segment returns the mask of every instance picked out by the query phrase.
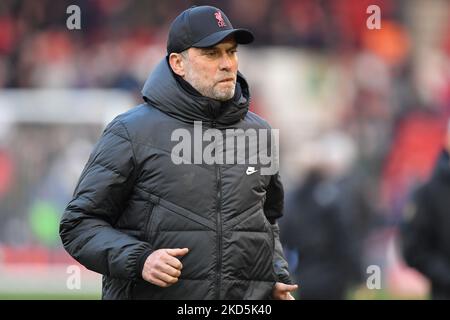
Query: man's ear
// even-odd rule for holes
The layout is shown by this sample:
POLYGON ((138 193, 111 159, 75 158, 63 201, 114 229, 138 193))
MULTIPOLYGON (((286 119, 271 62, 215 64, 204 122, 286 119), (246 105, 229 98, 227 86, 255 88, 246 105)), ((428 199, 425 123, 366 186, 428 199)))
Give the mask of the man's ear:
POLYGON ((177 53, 171 53, 169 56, 169 63, 174 73, 182 77, 184 77, 185 73, 184 66, 184 62, 181 54, 177 53))

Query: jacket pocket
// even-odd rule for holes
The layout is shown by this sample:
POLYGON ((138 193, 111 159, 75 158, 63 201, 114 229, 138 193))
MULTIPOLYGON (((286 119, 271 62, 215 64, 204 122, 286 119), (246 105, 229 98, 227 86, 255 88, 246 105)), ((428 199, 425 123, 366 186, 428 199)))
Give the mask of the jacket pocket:
POLYGON ((199 226, 203 229, 215 230, 215 226, 214 223, 206 218, 199 215, 191 211, 181 207, 171 202, 161 198, 158 198, 158 202, 159 206, 169 212, 183 218, 188 221, 193 225, 199 226))
POLYGON ((151 231, 152 221, 154 216, 155 202, 151 197, 148 202, 148 206, 146 212, 146 219, 145 224, 143 230, 143 240, 146 242, 150 242, 151 238, 151 231))
POLYGON ((224 231, 232 229, 244 229, 249 230, 251 229, 262 230, 263 226, 262 225, 263 219, 262 221, 261 210, 262 207, 260 201, 254 205, 240 213, 235 217, 229 220, 224 227, 224 231))
MULTIPOLYGON (((180 279, 207 280, 211 274, 214 266, 216 251, 216 235, 213 222, 202 216, 165 199, 157 197, 157 201, 154 205, 148 228, 148 233, 150 237, 149 243, 153 250, 165 248, 189 248, 189 254, 178 258, 183 263, 183 270, 180 279)), ((145 292, 152 292, 161 290, 148 285, 144 286, 138 283, 138 289, 133 292, 137 296, 143 296, 145 292)), ((176 285, 162 289, 165 292, 169 292, 182 285, 181 282, 176 285)), ((161 296, 162 292, 157 295, 161 296)))

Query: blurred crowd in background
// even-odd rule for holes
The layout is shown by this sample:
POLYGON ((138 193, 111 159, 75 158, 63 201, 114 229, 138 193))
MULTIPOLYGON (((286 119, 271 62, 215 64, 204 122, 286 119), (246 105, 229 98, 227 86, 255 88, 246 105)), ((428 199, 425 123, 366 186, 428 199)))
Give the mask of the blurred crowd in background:
MULTIPOLYGON (((403 264, 397 240, 406 205, 415 189, 428 178, 443 144, 450 112, 450 2, 443 0, 424 1, 388 0, 264 0, 226 1, 88 0, 82 1, 18 0, 1 0, 0 5, 0 96, 8 90, 69 89, 120 89, 130 94, 139 104, 141 87, 152 68, 164 55, 169 24, 181 11, 192 5, 208 4, 221 7, 235 26, 248 28, 254 32, 257 41, 249 48, 242 49, 241 67, 250 81, 253 97, 251 109, 266 118, 281 132, 281 173, 286 189, 286 212, 280 223, 287 257, 305 298, 341 298, 357 297, 359 286, 365 287, 367 265, 380 265, 384 287, 404 296, 423 297, 426 293, 425 281, 403 264), (81 9, 81 30, 68 30, 66 7, 76 3, 81 9), (381 8, 381 30, 370 30, 367 26, 367 6, 376 4, 381 8), (280 57, 288 56, 290 65, 280 63, 280 57)), ((71 195, 79 174, 103 127, 90 124, 74 126, 41 122, 13 123, 0 114, 0 195, 0 262, 23 262, 43 259, 29 254, 38 250, 59 255, 58 261, 65 261, 57 230, 60 216, 71 195), (26 258, 14 251, 29 247, 26 258)), ((77 113, 77 100, 70 106, 77 113)))

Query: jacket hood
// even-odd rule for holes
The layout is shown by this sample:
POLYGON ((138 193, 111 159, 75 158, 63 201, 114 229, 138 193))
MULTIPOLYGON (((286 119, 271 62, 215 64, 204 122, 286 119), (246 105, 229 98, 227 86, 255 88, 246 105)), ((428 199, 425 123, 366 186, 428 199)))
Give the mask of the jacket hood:
POLYGON ((237 122, 244 118, 249 108, 250 96, 248 85, 244 77, 238 71, 236 86, 240 86, 236 90, 235 97, 227 101, 222 102, 203 96, 196 96, 188 92, 179 84, 169 66, 166 57, 155 68, 146 81, 142 90, 142 94, 145 101, 149 104, 167 114, 183 122, 191 123, 198 121, 214 122, 219 125, 229 125, 237 122))

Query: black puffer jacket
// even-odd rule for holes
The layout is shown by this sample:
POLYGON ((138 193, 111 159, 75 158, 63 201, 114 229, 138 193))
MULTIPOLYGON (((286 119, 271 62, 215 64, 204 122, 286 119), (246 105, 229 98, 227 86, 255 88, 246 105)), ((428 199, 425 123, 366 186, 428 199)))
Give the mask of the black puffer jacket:
POLYGON ((402 225, 401 232, 401 238, 402 250, 405 260, 411 267, 415 268, 427 277, 430 281, 432 286, 431 295, 432 299, 450 299, 450 234, 449 230, 450 224, 450 157, 448 151, 443 151, 440 156, 436 164, 435 170, 431 178, 416 191, 405 211, 405 220, 402 225))
MULTIPOLYGON (((147 102, 117 117, 107 126, 95 147, 81 175, 72 200, 68 205, 61 221, 60 233, 65 249, 77 260, 89 269, 103 274, 103 299, 268 299, 275 281, 290 283, 287 265, 282 253, 276 221, 282 214, 283 191, 278 175, 245 174, 248 164, 174 164, 171 159, 172 148, 180 141, 171 141, 171 134, 176 129, 184 128, 194 135, 193 121, 203 121, 203 131, 213 126, 225 133, 225 129, 269 128, 267 123, 256 115, 248 111, 249 93, 245 79, 239 74, 236 97, 225 104, 208 98, 195 96, 182 88, 170 70, 167 61, 163 60, 152 73, 144 86, 143 95, 147 102), (144 281, 141 276, 144 261, 152 251, 161 248, 178 248, 189 247, 189 253, 181 259, 183 267, 179 282, 167 288, 162 288, 144 281)), ((255 169, 261 169, 256 163, 255 169)))

